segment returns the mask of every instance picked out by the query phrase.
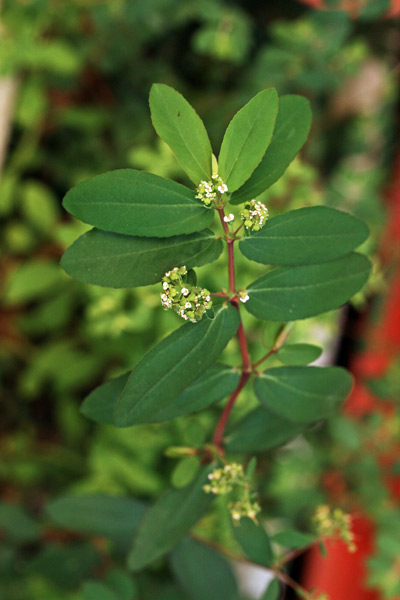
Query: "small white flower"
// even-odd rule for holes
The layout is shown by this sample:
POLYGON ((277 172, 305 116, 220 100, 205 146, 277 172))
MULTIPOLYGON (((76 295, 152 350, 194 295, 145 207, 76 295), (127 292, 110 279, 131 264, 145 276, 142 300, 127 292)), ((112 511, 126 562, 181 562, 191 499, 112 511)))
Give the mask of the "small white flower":
POLYGON ((189 294, 189 290, 187 288, 183 287, 182 289, 181 287, 181 293, 185 296, 187 296, 189 294))
POLYGON ((249 296, 247 293, 244 297, 240 297, 240 301, 244 303, 248 301, 249 300, 249 296))
POLYGON ((167 282, 163 282, 163 288, 164 290, 168 290, 169 288, 169 284, 167 282))
POLYGON ((218 186, 218 191, 222 194, 228 191, 228 186, 227 188, 226 184, 220 184, 222 185, 218 186))
POLYGON ((234 221, 234 217, 235 218, 233 214, 231 213, 228 215, 224 216, 224 221, 228 223, 229 222, 230 222, 234 221))
POLYGON ((188 302, 185 304, 185 308, 187 309, 192 308, 192 306, 190 302, 188 302))

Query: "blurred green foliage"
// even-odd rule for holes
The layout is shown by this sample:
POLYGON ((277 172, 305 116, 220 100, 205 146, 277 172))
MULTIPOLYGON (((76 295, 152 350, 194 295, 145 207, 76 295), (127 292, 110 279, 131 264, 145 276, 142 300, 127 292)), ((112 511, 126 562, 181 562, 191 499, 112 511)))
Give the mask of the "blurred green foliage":
MULTIPOLYGON (((151 345, 177 326, 176 316, 161 311, 157 288, 111 290, 82 285, 64 275, 58 265, 62 252, 86 227, 63 214, 60 201, 67 190, 82 179, 116 168, 134 167, 186 182, 185 176, 167 146, 155 139, 147 106, 148 91, 154 80, 167 83, 182 91, 204 119, 216 147, 227 125, 226 117, 262 88, 276 86, 279 92, 307 94, 314 110, 314 129, 305 151, 261 198, 274 216, 284 209, 322 203, 348 209, 368 223, 372 234, 363 251, 374 257, 385 218, 381 192, 387 180, 394 143, 394 111, 399 91, 394 77, 393 22, 352 22, 343 12, 314 12, 291 0, 280 3, 178 0, 116 1, 86 0, 4 0, 1 9, 0 75, 18 78, 18 89, 7 161, 0 177, 1 277, 3 288, 0 318, 0 391, 2 402, 0 538, 0 596, 12 600, 104 600, 145 598, 163 600, 187 598, 162 562, 151 572, 130 578, 117 546, 104 535, 72 534, 54 526, 42 507, 59 493, 94 493, 152 499, 170 482, 179 482, 174 460, 163 455, 167 446, 191 443, 194 428, 209 437, 219 407, 169 423, 122 430, 92 424, 79 414, 79 403, 96 385, 131 368, 151 345)), ((379 434, 384 426, 377 416, 358 424, 339 415, 326 426, 299 438, 281 450, 262 453, 258 461, 259 489, 271 534, 279 523, 308 530, 314 507, 327 499, 326 473, 343 469, 351 494, 382 524, 376 556, 371 562, 371 582, 383 588, 388 598, 400 591, 388 576, 399 548, 395 537, 400 521, 398 513, 386 515, 387 495, 379 474, 378 458, 386 446, 379 434), (365 455, 365 442, 376 436, 376 452, 365 455)), ((332 360, 342 316, 337 312, 297 324, 289 340, 316 343, 324 347, 324 360, 332 360)), ((234 546, 225 504, 217 502, 214 514, 198 526, 218 542, 234 546)), ((263 354, 276 333, 268 326, 261 332, 250 315, 244 315, 252 350, 263 354)), ((216 266, 200 268, 202 283, 209 288, 225 279, 225 273, 216 266)), ((247 393, 242 395, 232 419, 240 419, 257 402, 247 393)), ((368 292, 380 293, 384 285, 378 262, 368 292)), ((235 365, 239 359, 234 341, 225 350, 224 362, 235 365)), ((239 286, 262 273, 255 263, 251 271, 239 276, 239 286)), ((365 295, 357 297, 357 307, 366 304, 365 295)), ((238 274, 245 261, 238 255, 238 274)))

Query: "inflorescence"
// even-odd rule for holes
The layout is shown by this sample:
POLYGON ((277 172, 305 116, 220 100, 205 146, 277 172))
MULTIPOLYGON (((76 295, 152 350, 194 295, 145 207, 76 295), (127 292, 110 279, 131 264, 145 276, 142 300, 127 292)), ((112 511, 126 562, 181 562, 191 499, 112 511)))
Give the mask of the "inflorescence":
POLYGON ((339 537, 347 546, 349 552, 354 553, 356 550, 356 546, 353 533, 351 529, 352 519, 350 515, 338 508, 332 509, 327 505, 323 505, 318 507, 314 517, 314 520, 318 533, 322 537, 339 537))
POLYGON ((260 230, 264 225, 269 215, 267 207, 262 203, 253 199, 249 201, 244 204, 244 208, 240 212, 240 217, 243 222, 245 227, 254 231, 260 230))
POLYGON ((217 205, 221 195, 223 196, 228 190, 228 188, 219 175, 214 174, 211 181, 201 181, 197 189, 197 193, 195 197, 199 199, 208 207, 213 204, 217 205))
POLYGON ((190 321, 194 323, 200 321, 207 310, 211 308, 212 304, 210 293, 207 289, 198 287, 190 284, 187 280, 187 268, 183 266, 181 267, 176 267, 169 271, 163 276, 162 281, 163 292, 161 294, 161 303, 165 309, 173 309, 182 319, 190 321))

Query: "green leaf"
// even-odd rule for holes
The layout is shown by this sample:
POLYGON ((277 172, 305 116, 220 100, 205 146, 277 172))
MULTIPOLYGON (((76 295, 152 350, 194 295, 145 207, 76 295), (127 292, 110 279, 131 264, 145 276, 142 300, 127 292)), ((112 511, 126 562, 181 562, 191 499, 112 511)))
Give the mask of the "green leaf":
POLYGON ((3 301, 7 305, 19 304, 39 300, 46 297, 51 293, 60 288, 60 284, 62 284, 64 279, 62 273, 56 263, 46 260, 34 259, 18 266, 16 270, 12 271, 7 278, 4 289, 3 301))
POLYGON ((119 427, 127 427, 131 425, 152 421, 157 413, 163 410, 162 419, 173 418, 176 414, 174 404, 179 395, 203 373, 207 370, 221 353, 238 328, 239 322, 238 312, 232 305, 224 305, 216 311, 214 319, 204 319, 196 324, 187 323, 171 334, 146 354, 133 370, 115 408, 114 423, 119 427))
POLYGON ((255 524, 252 519, 244 516, 237 525, 233 524, 233 530, 234 536, 248 558, 255 563, 268 567, 273 563, 274 558, 269 538, 264 528, 259 524, 255 524))
POLYGON ((82 593, 84 600, 118 600, 118 597, 116 595, 109 587, 98 581, 86 581, 82 587, 82 593))
POLYGON ((352 377, 345 369, 338 367, 278 367, 266 371, 255 380, 254 387, 258 400, 270 410, 280 416, 296 423, 307 423, 326 418, 337 408, 338 404, 346 399, 352 387, 352 377))
POLYGON ((212 548, 196 540, 189 538, 185 538, 178 545, 171 554, 171 566, 176 578, 191 600, 209 600, 213 599, 224 600, 240 600, 237 584, 228 561, 218 552, 212 548))
POLYGON ((165 554, 181 539, 202 516, 206 512, 213 500, 212 494, 207 494, 202 490, 207 481, 207 477, 211 467, 203 468, 192 484, 184 488, 169 490, 157 500, 155 504, 148 510, 143 519, 128 559, 129 568, 135 571, 139 571, 165 554))
POLYGON ((38 540, 40 532, 40 525, 26 512, 22 506, 17 505, 4 502, 0 502, 0 535, 6 539, 10 540, 17 544, 31 543, 38 540))
POLYGON ((322 263, 343 256, 361 244, 368 236, 368 229, 364 223, 348 213, 323 206, 314 206, 291 211, 275 217, 267 222, 263 228, 240 241, 239 246, 241 251, 247 258, 264 264, 281 265, 302 265, 322 263))
POLYGON ((203 203, 195 199, 195 192, 182 185, 150 173, 128 169, 122 169, 103 174, 81 183, 67 193, 63 202, 65 209, 81 220, 102 230, 128 235, 164 237, 187 234, 201 230, 209 226, 213 218, 214 211, 207 209, 203 203))
POLYGON ((108 571, 104 578, 104 580, 108 587, 112 589, 117 596, 117 600, 133 600, 138 597, 138 592, 136 584, 132 580, 130 576, 123 571, 115 568, 109 571, 108 571))
POLYGON ((183 487, 187 485, 192 481, 196 474, 200 465, 200 459, 196 456, 186 456, 179 461, 176 465, 172 473, 171 478, 171 483, 175 488, 179 488, 183 487))
POLYGON ((125 288, 150 285, 160 281, 165 272, 176 266, 186 265, 188 269, 206 264, 217 259, 221 253, 223 247, 222 240, 209 230, 191 234, 160 239, 154 238, 133 237, 120 234, 105 232, 93 229, 76 240, 64 255, 61 261, 62 266, 67 273, 78 280, 100 286, 118 288, 125 288))
POLYGON ((79 585, 83 579, 89 577, 93 572, 101 567, 101 562, 99 554, 92 544, 84 542, 69 542, 68 545, 42 545, 40 550, 34 557, 30 559, 27 565, 27 573, 30 575, 34 574, 39 575, 57 586, 63 590, 71 589, 79 585))
POLYGON ((306 365, 313 362, 319 358, 322 352, 322 347, 310 344, 301 343, 297 344, 287 344, 280 348, 277 354, 277 356, 281 362, 287 365, 293 366, 306 365))
POLYGON ((194 109, 179 92, 164 84, 153 84, 150 93, 149 101, 153 126, 157 133, 170 147, 179 162, 191 180, 197 185, 203 180, 209 181, 211 177, 211 166, 212 148, 204 124, 194 109))
POLYGON ((350 254, 327 263, 295 267, 279 267, 272 270, 248 286, 247 290, 250 298, 244 305, 249 312, 259 318, 267 320, 284 322, 302 319, 323 313, 341 306, 363 287, 369 277, 371 266, 368 260, 365 256, 355 253, 350 254))
POLYGON ((282 546, 295 549, 306 547, 315 542, 316 539, 314 535, 310 534, 307 534, 293 530, 289 530, 280 532, 272 537, 272 540, 276 543, 282 546))
MULTIPOLYGON (((151 417, 149 422, 159 422, 186 415, 203 410, 227 396, 236 389, 239 379, 239 373, 231 367, 221 364, 215 364, 183 391, 176 399, 172 405, 161 409, 151 417)), ((97 423, 114 425, 114 412, 118 397, 120 396, 128 380, 130 372, 103 384, 90 393, 81 405, 80 412, 97 423)))
POLYGON ((279 98, 279 109, 271 142, 262 160, 251 176, 240 189, 233 194, 230 200, 231 204, 239 204, 257 197, 277 181, 283 174, 307 139, 311 123, 312 115, 308 100, 301 96, 293 95, 286 95, 279 98))
POLYGON ((234 192, 248 179, 261 160, 271 140, 278 109, 278 97, 275 89, 271 88, 259 93, 251 100, 234 116, 225 133, 222 143, 218 161, 219 169, 219 174, 228 187, 229 192, 234 192))
POLYGON ((119 547, 128 549, 146 510, 146 506, 140 501, 128 498, 102 495, 87 495, 85 496, 65 496, 50 502, 46 507, 46 511, 55 523, 70 530, 108 538, 115 542, 119 547))
POLYGON ((283 445, 301 433, 304 429, 304 425, 300 425, 287 420, 267 410, 262 406, 253 410, 243 417, 233 428, 227 437, 226 443, 226 447, 229 452, 262 452, 283 445))
POLYGON ((279 582, 277 579, 273 579, 272 581, 261 597, 260 600, 280 600, 281 596, 281 587, 279 582))

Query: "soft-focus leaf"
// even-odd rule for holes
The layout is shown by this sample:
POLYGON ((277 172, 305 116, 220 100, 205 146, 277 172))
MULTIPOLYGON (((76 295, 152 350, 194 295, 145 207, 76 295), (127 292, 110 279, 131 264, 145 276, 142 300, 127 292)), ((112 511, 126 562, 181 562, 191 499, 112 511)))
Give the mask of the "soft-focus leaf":
POLYGON ((117 600, 133 600, 137 597, 138 593, 136 584, 133 581, 130 576, 121 570, 113 568, 105 575, 104 580, 108 587, 112 589, 117 596, 117 600))
POLYGON ((303 97, 295 95, 286 95, 279 98, 279 109, 271 142, 262 160, 246 183, 233 194, 230 200, 231 204, 239 204, 257 197, 279 179, 283 174, 305 142, 309 132, 312 117, 309 102, 303 97))
POLYGON ((222 143, 218 161, 219 169, 219 174, 228 187, 229 192, 234 192, 248 179, 261 160, 270 142, 274 128, 278 107, 278 97, 275 89, 271 88, 259 93, 235 114, 227 129, 222 143))
POLYGON ((197 185, 203 180, 209 181, 211 177, 211 164, 212 148, 204 124, 193 108, 179 92, 164 84, 153 84, 149 99, 152 122, 157 134, 168 144, 190 179, 197 185))
POLYGON ((180 394, 214 363, 238 328, 239 318, 237 310, 229 304, 219 308, 213 320, 205 318, 196 324, 187 323, 171 334, 148 352, 136 366, 132 372, 124 389, 119 398, 115 410, 114 421, 118 428, 151 421, 163 408, 163 419, 176 417, 174 403, 180 394))
POLYGON ((314 543, 316 538, 311 534, 307 534, 293 530, 286 530, 288 531, 283 531, 273 536, 272 541, 282 546, 295 549, 309 546, 310 544, 314 543))
POLYGON ((321 264, 293 267, 277 267, 248 286, 249 299, 244 306, 252 314, 261 319, 276 321, 290 321, 307 318, 340 307, 364 286, 367 280, 371 269, 370 263, 365 256, 355 253, 350 254, 332 261, 321 264))
POLYGON ((254 389, 259 400, 270 410, 280 416, 296 423, 307 423, 328 417, 337 408, 338 404, 346 399, 352 387, 352 377, 345 369, 338 367, 280 367, 267 370, 255 380, 254 389))
POLYGON ((234 536, 248 558, 254 562, 267 567, 271 566, 274 558, 269 538, 264 528, 259 524, 254 523, 252 519, 244 516, 238 523, 233 525, 233 530, 234 536))
POLYGON ((193 233, 209 226, 213 218, 213 211, 206 208, 204 204, 195 199, 195 192, 182 185, 150 173, 129 169, 123 169, 106 173, 83 182, 70 190, 65 197, 63 203, 65 209, 81 220, 102 230, 128 235, 164 237, 193 233))
POLYGON ((200 459, 196 456, 186 456, 179 461, 176 465, 172 473, 171 478, 171 483, 174 487, 179 488, 183 487, 187 485, 192 481, 196 474, 200 465, 200 459))
POLYGON ((3 298, 4 303, 8 305, 25 303, 41 299, 51 293, 58 288, 63 281, 63 275, 56 263, 38 259, 34 259, 29 262, 21 264, 16 270, 11 272, 6 281, 3 298))
POLYGON ((147 512, 141 523, 139 530, 128 559, 129 566, 133 571, 138 571, 162 556, 172 548, 191 528, 202 516, 206 512, 213 500, 212 494, 206 494, 203 489, 210 469, 208 467, 203 469, 192 483, 188 487, 177 489, 171 489, 161 496, 147 512))
POLYGON ((98 581, 88 581, 83 584, 82 589, 82 593, 84 600, 118 600, 118 598, 114 592, 107 586, 103 583, 98 581))
POLYGON ((262 452, 285 444, 304 430, 304 425, 300 425, 287 420, 269 411, 262 406, 260 406, 246 415, 234 426, 227 436, 226 447, 229 452, 262 452))
POLYGON ((176 578, 191 600, 197 600, 236 600, 240 598, 235 579, 228 561, 217 551, 196 540, 189 538, 185 538, 178 545, 171 554, 171 566, 176 578))
POLYGON ((184 265, 188 268, 204 265, 217 259, 222 251, 223 246, 222 241, 209 230, 189 235, 176 236, 162 239, 158 238, 136 237, 102 231, 93 229, 82 236, 67 250, 62 259, 61 264, 67 273, 78 280, 100 286, 118 288, 125 288, 150 285, 160 281, 165 272, 176 266, 184 265))
POLYGON ((239 247, 241 251, 247 258, 264 264, 281 265, 301 265, 322 263, 343 256, 361 244, 368 236, 368 229, 364 223, 348 213, 323 206, 314 206, 291 211, 275 217, 267 222, 262 229, 241 240, 239 247))
MULTIPOLYGON (((210 406, 232 393, 237 386, 239 379, 239 372, 223 364, 216 364, 211 367, 182 392, 178 396, 172 405, 161 409, 152 416, 150 422, 159 422, 200 411, 210 406)), ((108 424, 114 424, 114 412, 117 400, 126 385, 130 374, 126 373, 103 384, 90 393, 81 405, 81 412, 87 417, 99 423, 108 424)))
POLYGON ((40 525, 20 506, 4 502, 0 502, 0 535, 6 539, 9 539, 18 544, 22 544, 32 542, 38 539, 40 529, 40 525))
POLYGON ((90 576, 94 570, 100 568, 101 560, 99 554, 92 544, 77 542, 78 543, 71 542, 67 545, 52 545, 42 546, 38 554, 31 558, 28 565, 28 574, 40 575, 53 583, 63 590, 73 588, 80 584, 82 580, 90 576))
POLYGON ((70 530, 108 538, 114 541, 121 547, 128 548, 132 541, 133 537, 146 510, 144 503, 140 501, 128 498, 102 495, 87 495, 83 496, 65 496, 50 502, 45 509, 55 523, 70 530))
POLYGON ((280 600, 281 596, 281 586, 278 580, 277 579, 273 579, 261 597, 260 600, 280 600))
POLYGON ((297 343, 299 344, 286 344, 281 348, 279 350, 276 355, 280 361, 287 365, 294 366, 305 365, 313 362, 319 358, 322 352, 322 348, 311 344, 297 343))

